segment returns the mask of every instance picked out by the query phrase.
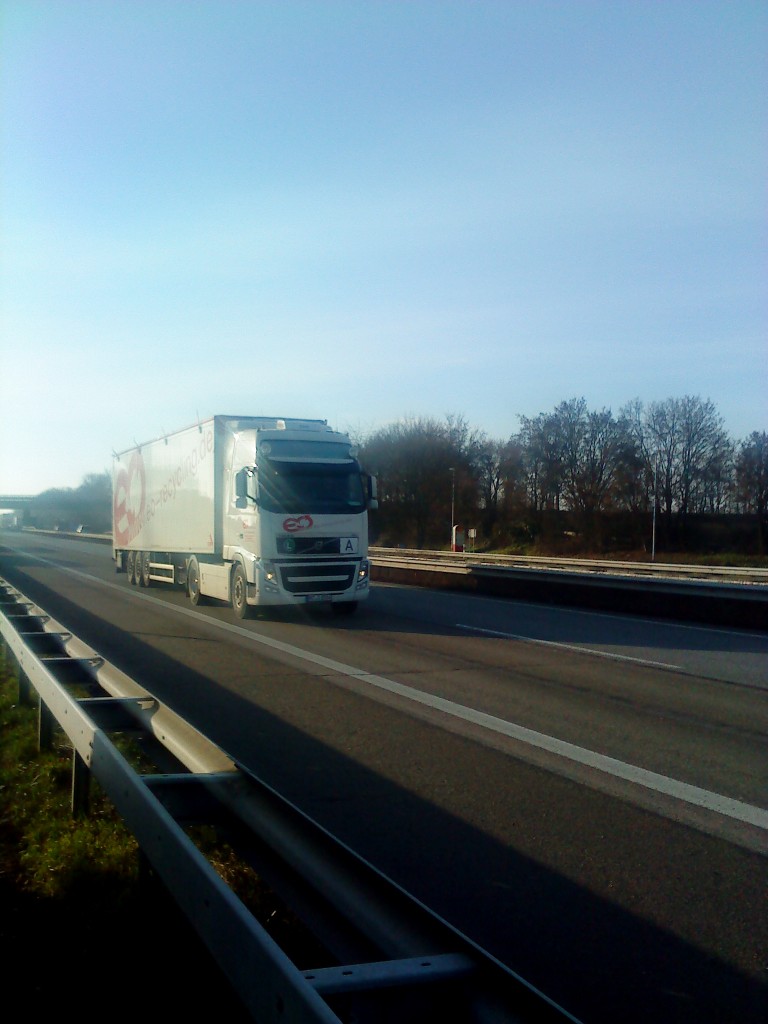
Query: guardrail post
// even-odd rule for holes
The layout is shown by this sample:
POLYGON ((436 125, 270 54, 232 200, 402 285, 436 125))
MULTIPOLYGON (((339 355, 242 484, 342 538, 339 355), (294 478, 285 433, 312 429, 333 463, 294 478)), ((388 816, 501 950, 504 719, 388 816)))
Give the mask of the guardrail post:
POLYGON ((169 899, 169 894, 145 851, 138 847, 138 881, 141 894, 149 900, 169 899))
POLYGON ((7 641, 3 641, 3 650, 5 665, 9 673, 16 677, 17 682, 18 704, 24 706, 30 706, 33 704, 32 693, 32 687, 28 677, 21 667, 21 665, 7 641))
POLYGON ((32 706, 34 702, 33 695, 33 689, 29 677, 21 668, 17 663, 16 675, 17 673, 18 701, 21 706, 32 706))
POLYGON ((53 736, 55 719, 51 711, 41 699, 39 704, 38 725, 38 751, 50 750, 53 743, 53 736))
POLYGON ((71 809, 73 818, 87 816, 90 806, 90 787, 91 775, 90 768, 76 750, 73 750, 72 774, 71 809))

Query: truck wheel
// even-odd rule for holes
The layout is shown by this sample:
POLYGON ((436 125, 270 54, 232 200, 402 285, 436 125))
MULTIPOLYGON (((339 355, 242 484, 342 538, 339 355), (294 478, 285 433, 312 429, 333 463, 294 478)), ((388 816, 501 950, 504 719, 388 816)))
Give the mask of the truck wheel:
POLYGON ((242 564, 237 564, 233 570, 231 586, 231 592, 232 606, 236 616, 240 619, 244 619, 248 617, 250 609, 247 603, 247 578, 242 564))
POLYGON ((129 551, 127 555, 126 570, 130 584, 134 585, 136 581, 135 570, 135 565, 136 553, 133 551, 129 551))
POLYGON ((137 558, 137 575, 139 585, 146 588, 150 586, 150 552, 143 552, 137 558))
POLYGON ((204 604, 205 600, 200 590, 200 574, 198 560, 194 557, 190 559, 187 569, 187 591, 192 605, 197 606, 204 604))

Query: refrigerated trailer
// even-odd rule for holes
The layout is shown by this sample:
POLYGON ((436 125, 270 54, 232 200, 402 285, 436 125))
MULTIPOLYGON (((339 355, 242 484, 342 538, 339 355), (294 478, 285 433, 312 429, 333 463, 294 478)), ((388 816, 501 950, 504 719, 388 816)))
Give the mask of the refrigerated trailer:
POLYGON ((327 603, 337 612, 350 612, 369 595, 368 511, 377 506, 375 478, 362 471, 351 438, 330 428, 325 420, 219 415, 113 455, 113 555, 117 572, 126 573, 131 584, 144 587, 162 583, 184 587, 194 606, 209 599, 230 602, 238 618, 245 618, 254 607, 327 603))

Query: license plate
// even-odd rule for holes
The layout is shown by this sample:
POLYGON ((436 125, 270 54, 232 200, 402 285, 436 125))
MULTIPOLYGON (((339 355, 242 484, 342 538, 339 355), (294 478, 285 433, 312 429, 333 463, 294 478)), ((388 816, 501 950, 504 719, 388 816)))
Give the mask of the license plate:
POLYGON ((305 595, 305 601, 306 603, 323 601, 328 599, 327 595, 315 594, 311 594, 309 595, 305 595))

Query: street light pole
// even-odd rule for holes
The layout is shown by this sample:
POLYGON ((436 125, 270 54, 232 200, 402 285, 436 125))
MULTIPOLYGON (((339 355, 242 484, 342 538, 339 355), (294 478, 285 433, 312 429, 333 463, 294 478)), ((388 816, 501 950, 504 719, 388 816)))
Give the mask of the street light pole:
POLYGON ((655 456, 654 475, 654 489, 652 527, 652 561, 655 561, 656 539, 656 519, 658 499, 657 489, 658 467, 658 451, 655 456))
POLYGON ((454 544, 454 517, 455 495, 455 468, 450 466, 449 470, 452 476, 451 514, 451 531, 450 548, 453 552, 454 544))

